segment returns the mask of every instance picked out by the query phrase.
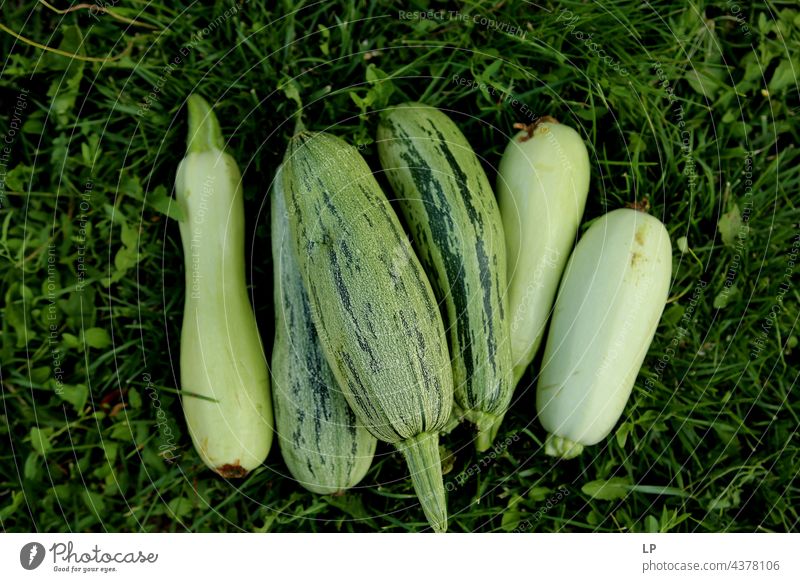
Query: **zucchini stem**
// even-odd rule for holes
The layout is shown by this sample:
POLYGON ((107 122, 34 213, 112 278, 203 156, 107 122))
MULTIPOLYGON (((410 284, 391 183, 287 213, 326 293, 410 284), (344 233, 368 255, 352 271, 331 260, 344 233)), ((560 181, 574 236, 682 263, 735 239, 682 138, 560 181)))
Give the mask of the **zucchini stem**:
POLYGON ((207 101, 197 94, 191 94, 187 100, 188 116, 188 128, 187 153, 200 153, 215 150, 224 150, 224 141, 218 121, 207 101))
POLYGON ((413 485, 427 519, 435 532, 444 533, 447 528, 447 512, 438 441, 438 433, 429 433, 425 432, 400 442, 395 446, 403 453, 409 468, 413 485))
POLYGON ((542 123, 547 122, 553 124, 560 124, 553 116, 546 115, 538 118, 529 124, 521 123, 514 123, 512 128, 526 131, 528 135, 520 137, 519 141, 524 142, 532 138, 536 130, 542 123))
POLYGON ((299 109, 296 114, 296 118, 294 132, 295 135, 306 131, 306 128, 302 120, 302 110, 299 109))
POLYGON ((581 454, 584 447, 581 443, 575 442, 567 438, 552 434, 548 434, 545 444, 545 453, 550 456, 558 457, 565 460, 574 458, 581 454))
POLYGON ((472 410, 465 413, 465 418, 475 426, 477 433, 475 440, 476 451, 480 453, 487 451, 492 445, 498 432, 505 414, 494 414, 476 410, 472 410))

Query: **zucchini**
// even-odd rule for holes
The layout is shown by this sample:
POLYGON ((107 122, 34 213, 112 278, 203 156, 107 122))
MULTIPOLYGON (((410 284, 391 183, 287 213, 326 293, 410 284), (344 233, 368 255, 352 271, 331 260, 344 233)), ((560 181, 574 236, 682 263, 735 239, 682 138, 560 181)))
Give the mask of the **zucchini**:
POLYGON ((186 291, 180 348, 180 372, 183 409, 193 443, 204 463, 223 477, 241 477, 262 464, 271 448, 273 422, 268 371, 254 314, 250 304, 246 285, 244 241, 245 224, 240 172, 233 158, 224 151, 224 143, 217 120, 209 106, 200 96, 193 95, 188 98, 189 134, 187 154, 180 164, 176 175, 176 196, 185 216, 179 224, 186 266, 186 291))
POLYGON ((561 276, 574 242, 589 190, 590 166, 587 149, 580 135, 571 128, 549 119, 530 126, 512 138, 501 159, 498 170, 497 189, 507 247, 509 286, 510 339, 516 385, 535 356, 543 336, 561 276))
POLYGON ((363 158, 355 148, 333 135, 303 131, 290 140, 282 171, 290 231, 317 333, 327 360, 357 418, 379 439, 394 444, 405 456, 416 492, 427 518, 435 531, 446 531, 447 517, 437 433, 447 422, 453 402, 453 387, 444 328, 430 284, 397 218, 363 158))
POLYGON ((569 458, 578 455, 585 446, 596 444, 610 433, 623 411, 664 309, 671 280, 671 245, 667 230, 656 217, 632 209, 619 209, 606 214, 593 223, 580 240, 569 260, 558 293, 547 339, 537 393, 537 409, 542 426, 550 433, 546 445, 547 454, 569 458))
POLYGON ((476 448, 480 451, 489 449, 512 396, 512 363, 508 330, 506 293, 506 260, 504 234, 497 202, 481 165, 463 134, 449 117, 435 108, 410 102, 388 110, 381 117, 377 134, 380 162, 396 195, 398 205, 409 228, 417 253, 431 278, 437 297, 446 307, 456 402, 463 411, 464 416, 477 426, 476 448))
POLYGON ((358 484, 370 467, 377 441, 356 419, 326 361, 318 341, 297 261, 287 234, 287 216, 280 169, 274 180, 271 205, 272 246, 274 276, 275 332, 272 356, 272 389, 276 430, 282 456, 292 476, 309 491, 322 494, 338 494, 358 484))

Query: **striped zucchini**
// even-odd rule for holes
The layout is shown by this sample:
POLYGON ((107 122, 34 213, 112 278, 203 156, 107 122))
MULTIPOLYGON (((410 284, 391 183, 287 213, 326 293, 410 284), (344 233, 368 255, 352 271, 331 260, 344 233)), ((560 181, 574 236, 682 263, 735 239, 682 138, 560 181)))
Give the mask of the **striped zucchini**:
POLYGON ((432 274, 432 283, 439 299, 445 303, 449 327, 455 397, 465 416, 477 426, 476 446, 480 452, 489 448, 512 397, 512 362, 506 314, 506 258, 503 228, 497 203, 484 171, 465 137, 449 117, 437 109, 411 102, 389 110, 382 116, 378 130, 378 150, 381 164, 396 194, 399 206, 412 235, 416 250, 427 271, 432 274))
POLYGON ((435 531, 446 531, 447 517, 437 433, 447 423, 453 400, 453 387, 443 323, 430 284, 394 212, 367 165, 356 149, 331 134, 303 132, 291 139, 282 170, 291 237, 309 299, 311 313, 325 356, 349 403, 359 420, 379 439, 396 445, 406 458, 416 491, 427 518, 435 531))
POLYGON ((357 485, 369 469, 377 441, 356 419, 345 399, 325 359, 318 341, 297 261, 287 235, 285 202, 279 170, 275 178, 271 204, 272 246, 274 276, 275 332, 272 361, 274 415, 281 453, 290 472, 299 483, 312 492, 323 494, 335 494, 357 485))

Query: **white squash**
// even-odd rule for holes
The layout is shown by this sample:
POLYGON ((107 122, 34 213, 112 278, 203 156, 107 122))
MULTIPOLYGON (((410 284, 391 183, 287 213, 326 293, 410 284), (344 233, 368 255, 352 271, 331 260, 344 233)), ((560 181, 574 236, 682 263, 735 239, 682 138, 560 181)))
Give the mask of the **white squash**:
POLYGON ((547 339, 537 391, 537 409, 542 426, 550 433, 546 448, 548 454, 569 458, 578 455, 585 446, 596 444, 607 436, 621 416, 657 327, 667 299, 671 276, 671 245, 667 230, 656 217, 631 209, 619 209, 602 216, 586 231, 569 259, 559 290, 547 339))
POLYGON ((242 477, 265 461, 271 445, 273 421, 268 370, 246 285, 244 237, 245 231, 243 197, 239 170, 233 158, 223 151, 224 143, 214 113, 202 98, 195 95, 189 97, 189 137, 187 153, 178 168, 176 180, 176 198, 185 215, 179 226, 183 245, 186 269, 186 291, 180 350, 182 404, 190 435, 197 451, 206 465, 224 477, 242 477))
POLYGON ((581 136, 573 129, 553 121, 540 122, 516 135, 507 146, 499 166, 497 188, 507 248, 507 259, 510 339, 514 364, 514 384, 518 382, 537 352, 544 333, 560 278, 576 236, 589 189, 590 167, 588 153, 581 136))

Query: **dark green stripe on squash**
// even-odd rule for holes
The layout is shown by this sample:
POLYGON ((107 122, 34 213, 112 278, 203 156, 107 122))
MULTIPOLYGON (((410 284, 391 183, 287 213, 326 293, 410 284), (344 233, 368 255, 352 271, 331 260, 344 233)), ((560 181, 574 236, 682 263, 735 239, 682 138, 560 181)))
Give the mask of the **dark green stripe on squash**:
POLYGON ((339 493, 358 484, 369 469, 376 445, 376 439, 357 420, 345 399, 319 345, 307 294, 304 289, 298 263, 287 231, 285 202, 279 173, 272 194, 272 239, 274 272, 276 325, 272 361, 274 411, 281 452, 288 468, 296 480, 313 492, 326 494, 339 493))
POLYGON ((378 149, 381 163, 397 196, 397 203, 411 232, 417 252, 429 273, 437 296, 446 306, 456 399, 468 418, 478 426, 479 434, 476 443, 480 451, 487 449, 512 397, 512 362, 506 315, 506 262, 504 237, 499 209, 488 181, 473 151, 452 120, 439 110, 418 104, 407 104, 389 110, 382 116, 378 131, 378 149))
POLYGON ((315 326, 326 357, 356 415, 377 438, 395 444, 404 452, 412 471, 423 471, 422 475, 411 475, 426 516, 437 531, 446 529, 446 513, 440 463, 432 463, 431 443, 438 441, 438 432, 447 422, 453 402, 453 386, 445 331, 432 289, 398 219, 363 158, 352 146, 329 134, 303 132, 291 140, 284 160, 283 181, 289 212, 289 224, 315 326), (423 446, 406 445, 425 435, 423 446), (416 458, 424 452, 425 459, 416 458))

